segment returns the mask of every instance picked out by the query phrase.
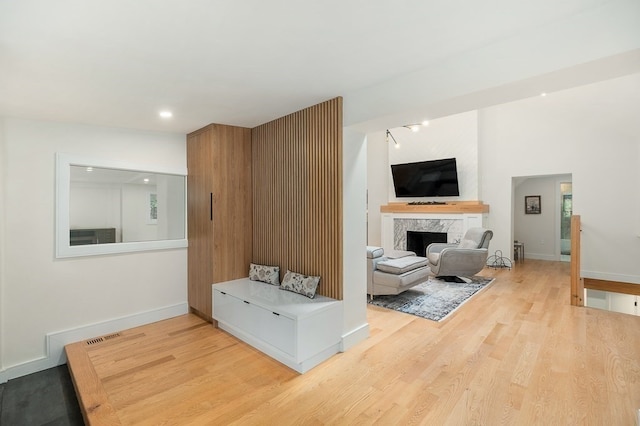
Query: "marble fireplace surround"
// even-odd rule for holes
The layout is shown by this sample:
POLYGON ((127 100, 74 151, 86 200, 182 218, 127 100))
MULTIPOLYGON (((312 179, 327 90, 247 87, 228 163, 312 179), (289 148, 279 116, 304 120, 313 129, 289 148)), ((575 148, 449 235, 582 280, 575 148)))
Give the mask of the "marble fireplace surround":
POLYGON ((394 236, 393 241, 394 249, 399 250, 407 250, 407 231, 435 232, 447 234, 447 243, 458 243, 462 239, 464 222, 462 219, 450 219, 428 218, 421 219, 401 218, 397 218, 393 220, 394 236))
POLYGON ((382 245, 385 251, 396 250, 406 250, 406 231, 438 232, 447 233, 447 243, 456 243, 460 241, 468 228, 473 227, 479 227, 483 226, 483 214, 459 214, 429 213, 387 213, 382 215, 382 230, 381 228, 382 245))

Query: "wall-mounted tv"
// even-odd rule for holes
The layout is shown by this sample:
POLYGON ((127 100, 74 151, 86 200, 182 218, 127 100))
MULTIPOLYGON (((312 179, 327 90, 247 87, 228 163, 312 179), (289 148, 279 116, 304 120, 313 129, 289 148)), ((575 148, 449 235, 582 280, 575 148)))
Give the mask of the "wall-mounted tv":
POLYGON ((458 196, 459 194, 456 160, 455 158, 444 159, 400 164, 391 165, 392 174, 396 197, 425 197, 458 196))

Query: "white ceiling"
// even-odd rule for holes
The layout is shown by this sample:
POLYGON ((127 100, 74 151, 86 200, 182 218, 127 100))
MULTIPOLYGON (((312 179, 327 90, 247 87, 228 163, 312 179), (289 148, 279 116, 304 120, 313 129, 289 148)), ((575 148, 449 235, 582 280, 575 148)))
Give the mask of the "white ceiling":
POLYGON ((361 130, 371 130, 444 115, 555 90, 640 71, 640 2, 636 0, 543 0, 531 1, 413 0, 267 0, 132 0, 0 0, 0 115, 186 133, 212 122, 252 127, 336 96, 344 96, 345 123, 361 130), (172 109, 175 117, 164 121, 157 116, 159 109, 172 109))

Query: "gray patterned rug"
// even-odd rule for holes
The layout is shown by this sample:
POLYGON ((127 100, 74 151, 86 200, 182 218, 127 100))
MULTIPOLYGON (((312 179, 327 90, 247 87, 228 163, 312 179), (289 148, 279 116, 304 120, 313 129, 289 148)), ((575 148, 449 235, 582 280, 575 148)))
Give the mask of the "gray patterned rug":
POLYGON ((450 283, 432 277, 426 282, 418 285, 398 295, 375 296, 374 300, 368 300, 370 304, 418 316, 435 321, 441 321, 463 304, 479 291, 493 282, 493 278, 474 276, 471 283, 450 283))

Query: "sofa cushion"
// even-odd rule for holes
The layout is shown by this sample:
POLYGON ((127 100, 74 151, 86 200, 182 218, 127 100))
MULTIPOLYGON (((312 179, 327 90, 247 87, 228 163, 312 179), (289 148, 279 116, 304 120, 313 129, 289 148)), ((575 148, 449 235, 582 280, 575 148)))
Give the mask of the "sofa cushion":
POLYGON ((413 256, 409 256, 396 259, 390 259, 382 261, 377 264, 377 269, 381 271, 397 275, 405 273, 427 265, 427 259, 423 257, 413 256))
POLYGON ((367 246, 367 258, 372 259, 380 257, 384 254, 384 252, 383 248, 374 246, 367 246))
POLYGON ((416 256, 416 253, 412 251, 396 250, 390 250, 386 255, 387 258, 392 259, 396 259, 411 256, 416 256))
MULTIPOLYGON (((374 286, 382 286, 392 288, 396 288, 401 291, 407 288, 418 284, 427 281, 430 274, 430 269, 427 267, 421 267, 405 273, 397 275, 393 274, 385 273, 381 271, 375 271, 373 275, 374 286)), ((399 292, 382 292, 380 288, 378 288, 375 294, 397 294, 399 292)))

